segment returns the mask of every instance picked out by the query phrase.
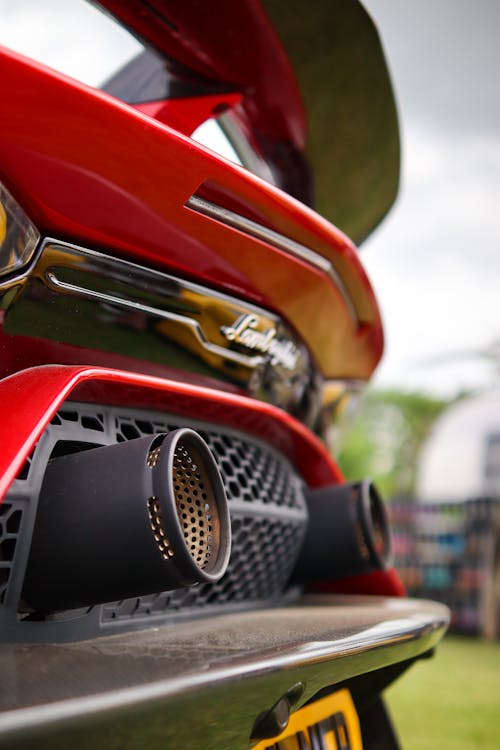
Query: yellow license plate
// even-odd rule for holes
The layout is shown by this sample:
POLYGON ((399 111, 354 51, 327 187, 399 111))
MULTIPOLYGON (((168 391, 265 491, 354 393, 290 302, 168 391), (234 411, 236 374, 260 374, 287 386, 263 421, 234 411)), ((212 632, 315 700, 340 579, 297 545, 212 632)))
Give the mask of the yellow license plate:
POLYGON ((347 689, 342 689, 329 696, 304 707, 291 715, 288 725, 285 731, 272 740, 265 740, 254 746, 253 750, 362 750, 362 744, 359 720, 350 694, 347 689))

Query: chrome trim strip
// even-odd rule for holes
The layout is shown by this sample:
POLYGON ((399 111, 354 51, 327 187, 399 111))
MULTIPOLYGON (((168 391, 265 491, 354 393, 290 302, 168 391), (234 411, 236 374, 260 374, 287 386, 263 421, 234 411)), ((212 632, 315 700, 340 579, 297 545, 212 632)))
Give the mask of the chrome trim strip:
POLYGON ((95 291, 79 286, 60 281, 54 272, 47 272, 45 276, 49 286, 56 290, 107 303, 146 313, 152 316, 172 321, 191 328, 199 342, 206 350, 223 357, 228 360, 250 367, 256 367, 263 363, 263 356, 249 357, 209 342, 205 336, 201 327, 196 321, 189 317, 169 312, 137 302, 95 291))
POLYGON ((5 310, 4 333, 28 335, 125 355, 222 379, 243 388, 250 394, 283 408, 313 429, 323 431, 326 418, 329 422, 336 417, 337 409, 360 390, 365 383, 349 379, 324 380, 314 366, 304 343, 293 334, 277 315, 255 305, 177 277, 70 243, 47 238, 40 245, 31 266, 13 278, 0 280, 0 309, 5 310), (79 307, 78 300, 97 303, 92 307, 79 307), (186 355, 179 363, 172 346, 186 355), (81 333, 85 321, 87 335, 81 333))
MULTIPOLYGON (((396 663, 411 660, 431 650, 443 635, 450 617, 446 607, 426 601, 326 596, 312 598, 312 605, 237 614, 191 621, 174 628, 168 626, 72 644, 23 646, 1 645, 0 656, 8 668, 3 676, 3 712, 0 716, 0 745, 25 736, 43 740, 45 731, 59 731, 96 732, 95 722, 115 722, 136 712, 138 721, 144 724, 144 708, 164 716, 175 734, 186 711, 192 718, 189 729, 192 746, 207 747, 203 740, 216 701, 219 715, 218 738, 234 731, 231 746, 244 746, 255 717, 300 680, 306 686, 297 708, 323 688, 396 663), (230 707, 237 705, 245 723, 236 725, 230 707), (32 680, 32 668, 37 669, 37 680, 32 680)), ((163 745, 168 746, 169 737, 162 737, 163 745)))
POLYGON ((86 248, 48 238, 44 242, 35 262, 25 274, 0 286, 0 308, 5 309, 4 332, 13 335, 28 335, 135 358, 219 379, 244 389, 250 394, 282 408, 312 426, 320 404, 320 374, 315 367, 305 344, 277 315, 245 301, 180 278, 86 248))
MULTIPOLYGON (((222 292, 217 291, 172 275, 165 272, 156 270, 124 259, 109 255, 104 252, 92 250, 88 248, 52 238, 47 238, 43 240, 40 254, 36 260, 41 260, 40 256, 47 247, 54 246, 63 249, 71 250, 83 257, 87 256, 102 265, 107 264, 122 270, 132 280, 128 282, 132 288, 135 283, 139 284, 144 279, 164 285, 170 283, 179 288, 229 304, 236 304, 256 313, 278 321, 278 316, 251 303, 243 302, 236 298, 222 292)), ((119 302, 123 302, 123 298, 118 298, 119 302)), ((33 267, 29 270, 34 271, 33 267)))
POLYGON ((353 301, 343 281, 329 260, 313 250, 280 233, 215 203, 206 200, 194 194, 188 200, 185 205, 192 210, 221 222, 278 248, 304 261, 325 273, 335 284, 353 320, 358 324, 359 320, 353 301))

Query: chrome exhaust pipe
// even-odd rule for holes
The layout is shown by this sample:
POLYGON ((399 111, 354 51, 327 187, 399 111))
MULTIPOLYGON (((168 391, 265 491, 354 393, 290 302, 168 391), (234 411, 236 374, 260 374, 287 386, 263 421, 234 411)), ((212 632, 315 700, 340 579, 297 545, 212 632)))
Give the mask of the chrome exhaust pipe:
POLYGON ((306 497, 309 513, 309 522, 307 532, 293 576, 296 582, 311 583, 371 572, 390 567, 392 559, 392 547, 388 515, 379 493, 370 481, 331 486, 310 491, 306 497))
POLYGON ((29 610, 49 612, 86 606, 219 580, 228 566, 231 541, 230 520, 223 483, 216 463, 205 441, 194 430, 183 428, 171 432, 79 452, 53 459, 49 462, 43 482, 23 589, 23 600, 29 610))

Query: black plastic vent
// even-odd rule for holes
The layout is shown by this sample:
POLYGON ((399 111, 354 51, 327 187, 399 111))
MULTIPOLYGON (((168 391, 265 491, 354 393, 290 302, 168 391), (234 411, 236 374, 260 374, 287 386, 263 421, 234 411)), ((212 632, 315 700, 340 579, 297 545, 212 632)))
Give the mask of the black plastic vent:
POLYGON ((18 537, 20 532, 23 512, 22 506, 20 502, 6 500, 0 507, 0 603, 4 602, 8 583, 13 563, 18 537))

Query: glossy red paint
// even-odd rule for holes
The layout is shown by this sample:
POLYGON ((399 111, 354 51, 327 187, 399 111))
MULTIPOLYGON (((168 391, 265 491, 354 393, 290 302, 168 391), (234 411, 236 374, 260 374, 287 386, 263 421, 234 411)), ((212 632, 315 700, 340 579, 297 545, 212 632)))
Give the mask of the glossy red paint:
POLYGON ((124 371, 82 366, 78 367, 47 365, 21 371, 0 381, 0 401, 3 407, 0 417, 0 434, 4 435, 0 460, 0 498, 2 498, 53 415, 70 394, 77 400, 114 404, 132 404, 136 407, 161 408, 168 412, 214 421, 242 429, 271 443, 291 459, 310 486, 319 486, 342 481, 342 475, 322 443, 304 425, 277 408, 250 398, 177 381, 162 379, 124 371))
POLYGON ((190 136, 198 126, 211 118, 216 117, 239 103, 243 96, 238 93, 229 93, 206 96, 189 97, 140 103, 133 105, 137 110, 168 125, 186 136, 190 136))
POLYGON ((248 299, 278 312, 305 339, 325 376, 368 379, 382 354, 382 327, 374 295, 352 244, 341 232, 289 196, 164 125, 105 94, 85 86, 8 51, 0 53, 0 74, 2 78, 2 106, 10 115, 0 119, 0 177, 45 235, 53 235, 191 278, 248 299), (214 185, 265 218, 266 225, 329 258, 352 297, 360 321, 354 321, 332 280, 319 270, 263 242, 186 208, 186 202, 205 182, 214 185))
POLYGON ((191 3, 173 3, 166 0, 149 0, 143 3, 137 0, 101 0, 101 5, 148 43, 170 58, 183 64, 207 79, 229 84, 245 93, 243 108, 248 114, 256 130, 267 138, 291 142, 301 151, 305 145, 306 119, 299 90, 287 56, 261 4, 252 0, 219 0, 216 4, 203 2, 191 3))
POLYGON ((360 595, 366 595, 364 594, 385 596, 402 597, 406 595, 404 586, 397 572, 393 567, 387 570, 378 570, 370 573, 328 581, 316 584, 310 588, 311 592, 335 594, 360 595))

